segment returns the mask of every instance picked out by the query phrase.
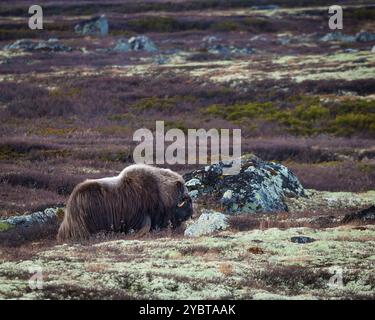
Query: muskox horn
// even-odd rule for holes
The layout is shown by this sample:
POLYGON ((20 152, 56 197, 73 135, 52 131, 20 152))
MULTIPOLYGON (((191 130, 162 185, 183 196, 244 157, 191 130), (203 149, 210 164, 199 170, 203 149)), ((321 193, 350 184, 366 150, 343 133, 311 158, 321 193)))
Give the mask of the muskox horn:
POLYGON ((180 207, 179 208, 183 207, 186 201, 184 201, 176 206, 180 207))

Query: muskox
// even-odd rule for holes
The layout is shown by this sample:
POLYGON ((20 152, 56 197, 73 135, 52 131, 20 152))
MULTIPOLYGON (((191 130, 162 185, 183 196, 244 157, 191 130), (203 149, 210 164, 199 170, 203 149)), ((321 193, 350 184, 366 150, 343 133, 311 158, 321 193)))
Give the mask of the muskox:
POLYGON ((146 231, 164 228, 168 226, 177 227, 184 221, 192 216, 192 201, 185 186, 182 176, 168 169, 163 169, 145 165, 131 165, 123 170, 118 176, 100 179, 93 179, 84 181, 76 186, 69 198, 63 220, 59 229, 57 237, 59 241, 87 239, 92 235, 99 232, 121 232, 128 233, 132 231, 146 231))

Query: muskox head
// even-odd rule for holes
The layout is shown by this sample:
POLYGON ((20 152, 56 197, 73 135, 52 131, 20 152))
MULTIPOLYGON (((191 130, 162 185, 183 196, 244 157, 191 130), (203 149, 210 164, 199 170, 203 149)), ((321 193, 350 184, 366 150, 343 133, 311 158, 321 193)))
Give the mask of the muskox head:
POLYGON ((181 225, 182 222, 187 220, 191 217, 193 213, 192 200, 188 193, 188 191, 186 187, 183 183, 179 182, 177 184, 178 190, 178 194, 175 205, 173 213, 172 222, 173 227, 177 227, 181 225))

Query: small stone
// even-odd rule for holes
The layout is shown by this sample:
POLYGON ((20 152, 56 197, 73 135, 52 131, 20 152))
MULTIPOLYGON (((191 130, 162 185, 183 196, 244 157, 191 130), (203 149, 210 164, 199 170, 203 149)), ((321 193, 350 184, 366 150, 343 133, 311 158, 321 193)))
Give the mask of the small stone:
POLYGON ((223 194, 222 199, 226 199, 229 200, 231 199, 233 195, 233 191, 232 190, 228 190, 223 194))
POLYGON ((138 36, 130 38, 128 42, 131 47, 132 50, 136 51, 143 50, 149 52, 154 52, 158 50, 156 46, 152 40, 146 36, 142 35, 143 36, 138 36))
POLYGON ((44 210, 44 214, 50 217, 52 217, 56 215, 57 209, 53 208, 48 208, 44 210))
POLYGON ((325 42, 332 42, 330 41, 339 42, 354 42, 356 41, 356 37, 354 36, 346 35, 340 32, 332 32, 334 33, 329 33, 324 36, 321 39, 320 37, 320 41, 325 42))
POLYGON ((221 203, 225 205, 227 205, 234 202, 233 192, 232 190, 228 190, 226 191, 225 191, 221 199, 221 203))
POLYGON ((189 192, 189 195, 192 199, 196 199, 197 198, 199 194, 198 190, 193 190, 189 192))
POLYGON ((190 180, 185 183, 186 187, 190 188, 194 187, 198 187, 202 184, 200 180, 195 178, 194 178, 190 180))
POLYGON ((296 237, 291 237, 291 242, 295 243, 304 244, 310 243, 316 241, 315 239, 305 236, 294 236, 296 237))
POLYGON ((346 214, 344 218, 342 219, 342 223, 348 223, 356 221, 360 222, 367 223, 375 222, 375 206, 373 205, 365 209, 361 210, 357 212, 346 214))
POLYGON ((356 41, 361 42, 370 42, 375 41, 375 34, 365 31, 363 31, 356 34, 356 41))
POLYGON ((105 15, 101 15, 88 20, 82 21, 75 26, 74 29, 76 33, 83 35, 98 35, 103 36, 108 35, 109 28, 108 21, 105 15))
POLYGON ((197 220, 186 229, 184 235, 188 237, 198 237, 204 235, 210 234, 218 231, 227 229, 229 226, 228 221, 228 217, 222 213, 210 210, 208 210, 201 214, 201 215, 197 220))
POLYGON ((207 43, 209 44, 213 44, 211 43, 216 42, 220 40, 218 37, 213 35, 214 36, 207 36, 203 37, 202 41, 207 43))
POLYGON ((8 45, 4 46, 4 50, 15 51, 25 51, 29 52, 33 51, 37 51, 60 52, 68 52, 73 50, 69 47, 62 44, 56 39, 50 39, 47 41, 42 40, 36 41, 35 41, 28 39, 20 39, 8 45))
POLYGON ((124 38, 126 39, 120 39, 118 40, 116 45, 113 50, 113 51, 118 52, 126 52, 131 51, 131 47, 128 41, 128 39, 124 38))

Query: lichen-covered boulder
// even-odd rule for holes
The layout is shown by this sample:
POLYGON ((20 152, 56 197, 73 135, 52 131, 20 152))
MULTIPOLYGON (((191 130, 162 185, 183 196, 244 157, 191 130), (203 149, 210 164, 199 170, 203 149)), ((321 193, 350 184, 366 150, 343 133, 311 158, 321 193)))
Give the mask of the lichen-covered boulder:
POLYGON ((128 41, 130 45, 132 50, 136 51, 140 51, 141 50, 149 52, 153 52, 157 51, 157 48, 155 44, 151 39, 146 36, 142 35, 143 36, 139 36, 131 37, 128 41))
POLYGON ((75 32, 82 35, 96 35, 103 36, 108 35, 109 28, 108 21, 105 15, 101 15, 88 20, 82 21, 79 23, 74 27, 75 32))
POLYGON ((199 236, 211 234, 218 231, 227 229, 229 226, 228 221, 228 217, 222 213, 210 210, 205 210, 195 222, 187 227, 184 233, 185 236, 192 237, 199 237, 199 236))
POLYGON ((194 198, 198 200, 212 200, 223 207, 224 212, 233 214, 263 212, 287 211, 288 207, 284 201, 285 197, 294 197, 305 196, 304 189, 296 176, 287 168, 280 164, 264 161, 253 155, 248 155, 241 158, 241 168, 239 173, 232 175, 224 175, 223 172, 231 166, 233 162, 220 162, 192 172, 184 175, 187 187, 190 193, 194 193, 194 198))
POLYGON ((370 42, 375 41, 375 33, 367 32, 368 31, 363 31, 356 34, 356 41, 361 42, 370 42))
POLYGON ((28 52, 35 51, 62 52, 67 52, 72 51, 72 48, 65 45, 59 42, 58 39, 52 38, 46 41, 42 40, 37 41, 29 39, 20 39, 8 45, 4 46, 4 50, 13 51, 24 51, 28 52))
POLYGON ((373 205, 365 209, 361 210, 357 212, 346 214, 344 218, 342 219, 342 223, 362 222, 365 223, 371 223, 375 222, 375 205, 373 205))
POLYGON ((356 40, 356 36, 346 35, 341 32, 331 32, 333 33, 328 33, 321 38, 320 37, 320 41, 325 42, 355 42, 356 40))
POLYGON ((64 212, 62 208, 48 208, 43 211, 36 212, 26 215, 14 216, 6 218, 0 218, 0 243, 9 243, 13 244, 29 240, 34 240, 57 235, 58 227, 62 220, 64 212))
POLYGON ((228 57, 232 55, 235 56, 245 56, 253 54, 255 51, 254 49, 245 47, 246 48, 240 48, 233 46, 228 46, 220 44, 217 44, 213 46, 209 48, 208 47, 208 52, 212 54, 222 55, 228 57))
POLYGON ((6 219, 2 221, 5 222, 11 225, 16 226, 32 226, 36 223, 43 224, 47 222, 52 219, 52 220, 57 218, 57 208, 48 208, 43 211, 40 211, 32 213, 28 215, 14 216, 6 219))
POLYGON ((127 52, 131 51, 131 45, 129 43, 127 38, 121 38, 120 40, 119 38, 114 48, 113 47, 113 51, 118 52, 127 52))
POLYGON ((151 39, 146 36, 142 35, 143 36, 138 36, 132 37, 129 39, 125 38, 121 38, 117 40, 115 47, 112 50, 115 52, 121 52, 138 51, 155 52, 158 50, 155 44, 151 39))

